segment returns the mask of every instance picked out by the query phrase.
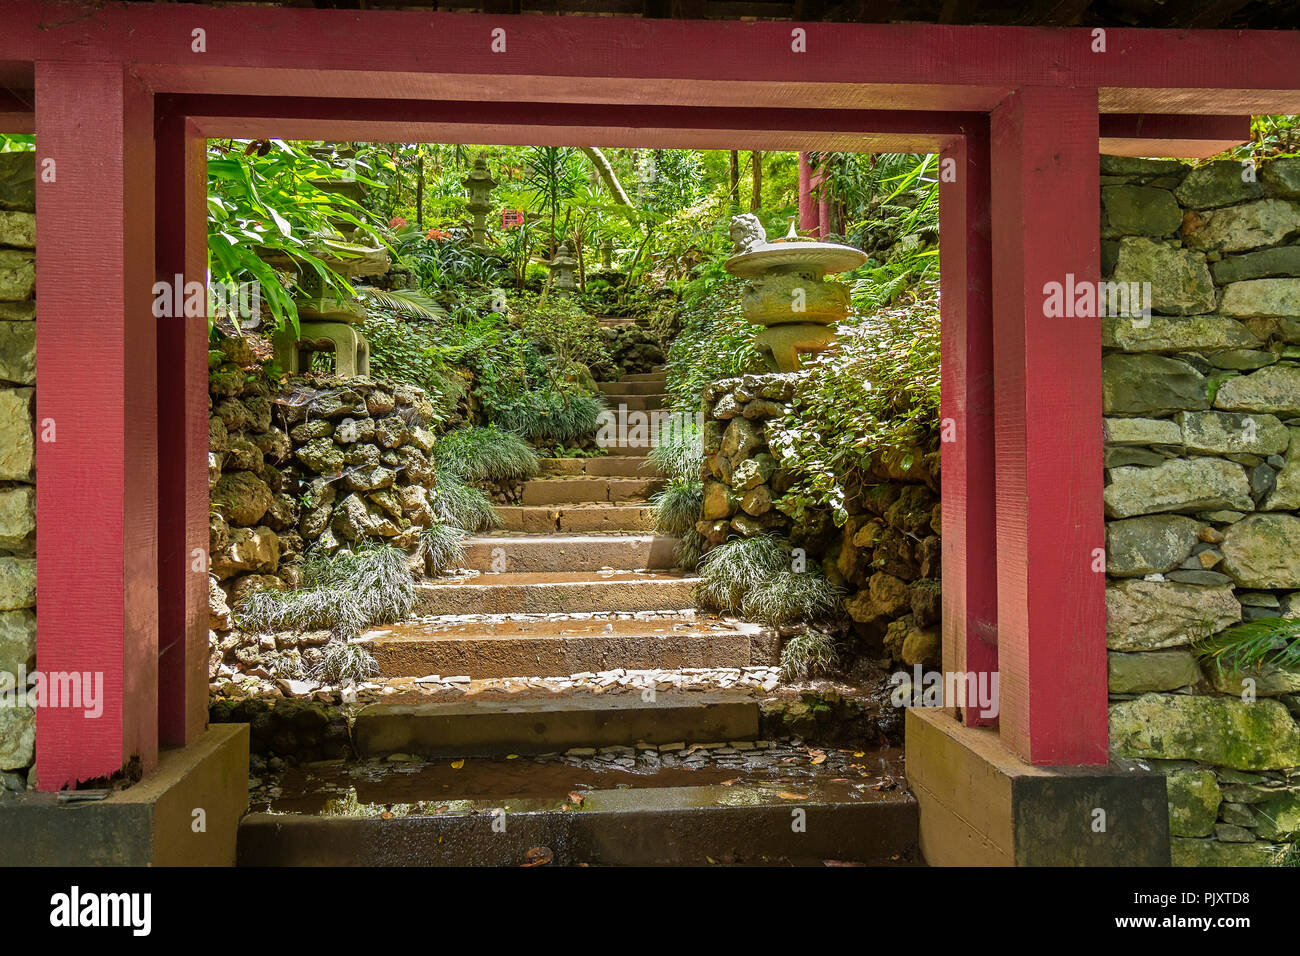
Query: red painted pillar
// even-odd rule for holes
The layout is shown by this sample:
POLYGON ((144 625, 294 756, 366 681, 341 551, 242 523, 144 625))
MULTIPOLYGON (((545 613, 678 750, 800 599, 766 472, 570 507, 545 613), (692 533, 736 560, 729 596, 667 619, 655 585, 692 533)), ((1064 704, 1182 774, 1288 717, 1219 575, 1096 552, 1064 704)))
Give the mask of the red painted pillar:
POLYGON ((35 66, 37 189, 37 422, 38 584, 37 663, 42 673, 73 672, 102 687, 101 709, 44 705, 37 710, 36 760, 39 788, 46 791, 116 772, 137 756, 146 773, 157 763, 157 435, 155 323, 151 309, 154 274, 153 95, 119 63, 39 60, 35 66))
POLYGON ((1104 575, 1093 570, 1094 549, 1104 547, 1101 409, 1100 326, 1097 317, 1045 318, 1045 284, 1099 281, 1099 230, 1098 109, 1095 89, 1024 88, 1007 97, 991 114, 993 293, 998 590, 998 651, 1001 698, 1000 731, 1004 746, 1037 765, 1096 764, 1107 761, 1107 700, 1104 575))
POLYGON ((812 181, 813 171, 806 151, 800 151, 798 155, 798 205, 799 229, 805 233, 814 231, 817 225, 812 196, 812 181))
MULTIPOLYGON (((995 513, 991 224, 989 208, 990 173, 988 123, 982 122, 940 155, 941 385, 943 668, 946 673, 967 675, 966 692, 992 687, 992 675, 997 672, 997 559, 995 513)), ((969 697, 961 715, 968 726, 996 726, 996 713, 969 697)), ((946 701, 947 706, 957 706, 961 701, 946 701)))
MULTIPOLYGON (((159 613, 159 735, 162 746, 186 745, 207 726, 208 600, 208 497, 207 317, 182 315, 157 318, 158 393, 159 613)), ((206 288, 206 144, 193 122, 182 116, 167 116, 157 123, 156 234, 156 280, 173 285, 181 275, 181 288, 194 281, 206 288)))

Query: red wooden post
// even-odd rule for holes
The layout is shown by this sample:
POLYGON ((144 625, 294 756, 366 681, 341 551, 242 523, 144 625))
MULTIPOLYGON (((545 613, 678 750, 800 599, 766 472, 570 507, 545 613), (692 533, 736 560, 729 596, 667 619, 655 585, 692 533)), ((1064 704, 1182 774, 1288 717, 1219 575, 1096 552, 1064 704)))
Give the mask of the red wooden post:
MULTIPOLYGON (((208 522, 207 321, 205 316, 172 315, 157 318, 158 393, 159 613, 159 733, 161 745, 183 745, 194 739, 207 726, 208 597, 207 580, 208 522)), ((206 174, 205 141, 194 122, 180 115, 162 117, 157 132, 156 234, 156 279, 184 291, 191 281, 206 288, 206 174)))
POLYGON ((152 94, 119 63, 65 61, 36 62, 37 280, 40 316, 37 326, 38 667, 45 673, 78 672, 84 681, 102 680, 102 714, 79 707, 40 707, 37 711, 36 762, 40 790, 55 790, 85 779, 112 774, 137 757, 146 773, 157 763, 157 470, 155 325, 151 310, 154 257, 152 94))
POLYGON ((1099 195, 1097 90, 1028 87, 1012 94, 991 113, 994 362, 998 588, 998 642, 1001 698, 1000 731, 1004 746, 1036 765, 1097 764, 1107 761, 1106 672, 1104 574, 1094 571, 1094 549, 1103 547, 1100 327, 1097 317, 1045 318, 1044 302, 1047 283, 1096 282, 1099 278, 1099 195))
MULTIPOLYGON (((973 676, 975 683, 964 683, 968 691, 993 687, 991 680, 997 669, 997 561, 994 484, 992 278, 989 197, 990 181, 988 123, 973 123, 965 138, 940 153, 941 387, 943 666, 944 673, 973 676)), ((970 696, 961 713, 968 726, 996 725, 996 712, 986 715, 970 696)))

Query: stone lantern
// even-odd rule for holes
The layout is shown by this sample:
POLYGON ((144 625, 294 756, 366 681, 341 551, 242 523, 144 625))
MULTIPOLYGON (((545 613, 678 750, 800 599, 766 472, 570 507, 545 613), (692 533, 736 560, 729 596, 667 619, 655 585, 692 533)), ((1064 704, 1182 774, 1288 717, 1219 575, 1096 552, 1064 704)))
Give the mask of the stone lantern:
POLYGON ((480 155, 476 159, 472 169, 462 182, 469 192, 468 210, 473 214, 472 239, 471 248, 481 252, 487 251, 487 235, 486 216, 492 207, 489 198, 490 191, 499 183, 489 174, 484 156, 480 155))
POLYGON ((551 270, 552 280, 552 287, 561 291, 571 291, 577 288, 573 273, 574 268, 578 265, 577 260, 571 256, 567 243, 562 243, 559 248, 555 257, 548 264, 551 270))

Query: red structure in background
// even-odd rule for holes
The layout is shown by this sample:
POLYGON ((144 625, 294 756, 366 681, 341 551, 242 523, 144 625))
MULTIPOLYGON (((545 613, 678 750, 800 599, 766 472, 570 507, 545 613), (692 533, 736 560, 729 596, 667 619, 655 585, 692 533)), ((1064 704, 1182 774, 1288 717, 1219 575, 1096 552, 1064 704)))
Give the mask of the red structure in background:
POLYGON ((1094 30, 808 23, 797 45, 789 23, 681 21, 59 3, 14 0, 0 11, 0 76, 12 94, 0 106, 4 129, 36 132, 38 172, 38 421, 56 421, 58 442, 38 443, 38 665, 45 670, 102 670, 108 699, 99 721, 66 709, 41 709, 36 729, 39 787, 47 791, 115 772, 137 755, 149 771, 160 747, 192 742, 206 722, 206 331, 202 323, 153 318, 147 296, 156 277, 204 275, 204 137, 251 136, 353 140, 939 152, 956 176, 942 182, 943 418, 952 438, 943 445, 945 670, 1000 671, 1002 698, 998 733, 1007 749, 1034 764, 1098 764, 1107 760, 1103 575, 1091 571, 1093 549, 1103 546, 1100 340, 1097 325, 1044 320, 1040 292, 1045 282, 1099 277, 1097 153, 1206 156, 1247 137, 1250 113, 1300 112, 1300 37, 1286 33, 1106 30, 1100 50, 1094 30))

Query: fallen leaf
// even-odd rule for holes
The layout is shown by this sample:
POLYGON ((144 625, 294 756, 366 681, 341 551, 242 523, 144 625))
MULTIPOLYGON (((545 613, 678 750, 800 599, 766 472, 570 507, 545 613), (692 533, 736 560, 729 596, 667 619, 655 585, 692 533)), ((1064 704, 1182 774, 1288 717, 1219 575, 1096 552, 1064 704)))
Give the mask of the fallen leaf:
POLYGON ((804 794, 785 792, 778 793, 778 797, 789 800, 801 800, 808 799, 808 795, 804 794))
POLYGON ((584 801, 584 795, 579 792, 570 792, 567 797, 572 805, 582 805, 584 801))
POLYGON ((510 760, 517 759, 519 755, 517 754, 508 754, 505 759, 510 760))
POLYGON ((380 818, 385 820, 392 819, 394 815, 391 811, 385 811, 380 814, 380 818))
POLYGON ((450 766, 454 769, 461 769, 464 765, 465 761, 464 759, 460 759, 452 762, 450 766))
POLYGON ((721 785, 726 786, 731 786, 741 781, 744 778, 738 777, 723 781, 722 780, 721 785))
POLYGON ((815 751, 809 751, 812 765, 819 765, 825 762, 827 758, 826 752, 814 750, 815 751))
POLYGON ((542 846, 537 846, 529 849, 525 854, 525 862, 520 866, 525 867, 533 867, 547 864, 552 861, 554 854, 549 848, 542 846))

